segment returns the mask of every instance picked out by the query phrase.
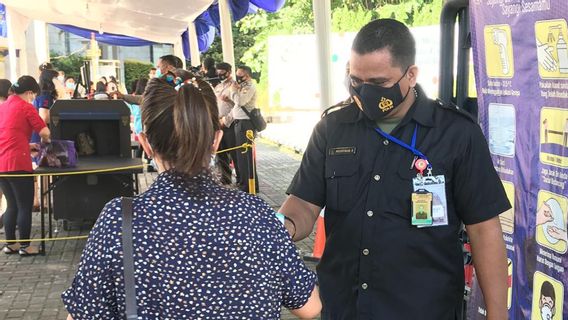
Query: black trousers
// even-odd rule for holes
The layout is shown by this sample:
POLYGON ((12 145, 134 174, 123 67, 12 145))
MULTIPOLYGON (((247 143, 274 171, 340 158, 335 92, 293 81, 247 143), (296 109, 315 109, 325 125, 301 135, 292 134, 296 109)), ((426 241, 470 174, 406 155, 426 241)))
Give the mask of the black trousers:
MULTIPOLYGON (((236 154, 240 150, 233 150, 233 151, 217 154, 216 159, 216 165, 220 175, 220 180, 222 184, 227 185, 232 184, 232 171, 230 166, 230 162, 233 161, 235 164, 235 170, 236 168, 236 154)), ((223 128, 223 136, 219 146, 219 150, 222 150, 232 148, 236 146, 235 134, 234 125, 227 128, 223 128)), ((236 169, 237 175, 237 181, 239 178, 239 173, 236 169)))
MULTIPOLYGON (((18 227, 20 239, 29 239, 31 234, 32 212, 34 197, 34 181, 33 177, 27 177, 23 178, 0 178, 0 187, 3 192, 7 202, 7 208, 3 216, 6 240, 16 240, 16 226, 18 227)), ((29 246, 29 241, 19 243, 23 246, 29 246)))
MULTIPOLYGON (((237 182, 239 187, 242 191, 249 192, 249 165, 247 157, 252 154, 252 150, 248 150, 247 154, 240 151, 236 151, 238 178, 237 182)), ((253 126, 250 120, 235 120, 234 126, 235 134, 235 139, 236 145, 241 145, 244 143, 248 143, 249 141, 246 137, 246 131, 251 130, 254 132, 253 126)), ((259 188, 258 180, 258 176, 259 175, 255 174, 255 180, 256 192, 258 192, 259 188)), ((256 162, 253 158, 253 169, 256 174, 256 162)))

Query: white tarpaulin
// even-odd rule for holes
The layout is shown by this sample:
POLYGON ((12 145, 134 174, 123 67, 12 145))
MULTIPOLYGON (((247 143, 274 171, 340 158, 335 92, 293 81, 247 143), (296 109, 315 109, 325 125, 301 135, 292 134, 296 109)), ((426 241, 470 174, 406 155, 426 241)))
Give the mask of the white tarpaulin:
POLYGON ((67 24, 79 27, 105 32, 130 36, 161 43, 177 43, 182 32, 187 29, 188 22, 192 21, 212 4, 215 0, 1 0, 7 7, 30 19, 43 21, 48 23, 67 24))

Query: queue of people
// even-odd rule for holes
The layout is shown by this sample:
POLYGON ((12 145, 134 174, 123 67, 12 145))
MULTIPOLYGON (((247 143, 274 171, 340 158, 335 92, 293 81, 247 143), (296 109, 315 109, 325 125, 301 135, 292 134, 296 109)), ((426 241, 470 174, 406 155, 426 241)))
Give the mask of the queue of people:
MULTIPOLYGON (((215 178, 211 162, 218 148, 246 143, 246 131, 254 129, 247 112, 256 107, 256 92, 250 67, 239 66, 233 80, 231 64, 215 64, 218 83, 215 88, 196 75, 179 69, 175 57, 161 57, 156 68, 156 77, 149 81, 143 93, 119 96, 141 107, 140 145, 157 166, 158 178, 147 191, 133 198, 130 210, 121 198, 113 199, 103 210, 87 241, 74 281, 62 295, 70 319, 121 319, 126 313, 124 249, 122 243, 124 216, 131 211, 136 314, 140 318, 279 319, 282 305, 301 318, 313 318, 321 312, 322 319, 459 319, 462 311, 464 279, 460 230, 464 224, 471 240, 473 258, 487 309, 487 320, 507 319, 507 272, 506 255, 498 215, 511 208, 493 165, 481 129, 464 111, 430 100, 417 82, 416 50, 413 36, 405 25, 393 19, 379 19, 366 24, 354 37, 349 67, 349 89, 352 100, 324 116, 316 127, 279 213, 275 213, 263 200, 247 193, 249 169, 240 153, 217 156, 217 163, 222 173, 220 181, 215 178), (304 266, 292 241, 302 240, 311 233, 323 207, 325 211, 326 247, 316 275, 304 266), (229 162, 235 165, 237 189, 222 186, 234 184, 229 162), (432 200, 437 199, 437 217, 433 219, 432 200)), ((33 130, 49 141, 49 131, 31 104, 40 89, 35 80, 23 77, 11 87, 14 93, 0 108, 0 148, 11 144, 13 152, 0 152, 0 172, 31 172, 29 139, 33 130)), ((30 179, 0 178, 0 184, 8 199, 9 210, 4 217, 8 239, 14 238, 16 222, 21 236, 26 236, 33 187, 30 179)), ((27 243, 20 243, 18 248, 7 244, 3 252, 27 254, 27 243)))

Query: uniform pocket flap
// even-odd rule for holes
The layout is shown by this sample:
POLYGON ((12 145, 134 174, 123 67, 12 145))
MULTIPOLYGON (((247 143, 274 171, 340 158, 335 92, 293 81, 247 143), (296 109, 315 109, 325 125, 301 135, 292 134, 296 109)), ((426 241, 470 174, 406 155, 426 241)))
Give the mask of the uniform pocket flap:
POLYGON ((325 178, 345 177, 354 175, 357 171, 357 162, 353 161, 352 163, 341 161, 341 163, 330 163, 325 169, 325 178))

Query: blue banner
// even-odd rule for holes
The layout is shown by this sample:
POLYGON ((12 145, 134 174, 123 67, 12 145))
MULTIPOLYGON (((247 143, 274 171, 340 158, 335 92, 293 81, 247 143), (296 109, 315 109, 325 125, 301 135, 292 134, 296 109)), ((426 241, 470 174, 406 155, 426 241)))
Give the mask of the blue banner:
POLYGON ((5 5, 0 3, 0 37, 2 37, 6 38, 7 36, 7 26, 6 13, 6 9, 5 5))
MULTIPOLYGON (((568 283, 567 269, 568 171, 568 31, 566 18, 568 14, 568 0, 470 0, 474 62, 479 99, 479 113, 481 125, 488 140, 495 167, 500 175, 513 208, 500 216, 508 256, 509 274, 508 307, 510 319, 568 319, 568 303, 566 290, 568 283)), ((481 292, 475 278, 467 311, 468 319, 484 319, 486 311, 481 292)))
POLYGON ((87 39, 91 39, 91 34, 95 34, 96 41, 106 44, 118 46, 136 47, 139 46, 148 46, 154 44, 154 42, 149 41, 133 37, 109 33, 105 33, 101 34, 97 31, 78 27, 69 25, 57 24, 51 24, 54 26, 62 30, 76 35, 87 39))

